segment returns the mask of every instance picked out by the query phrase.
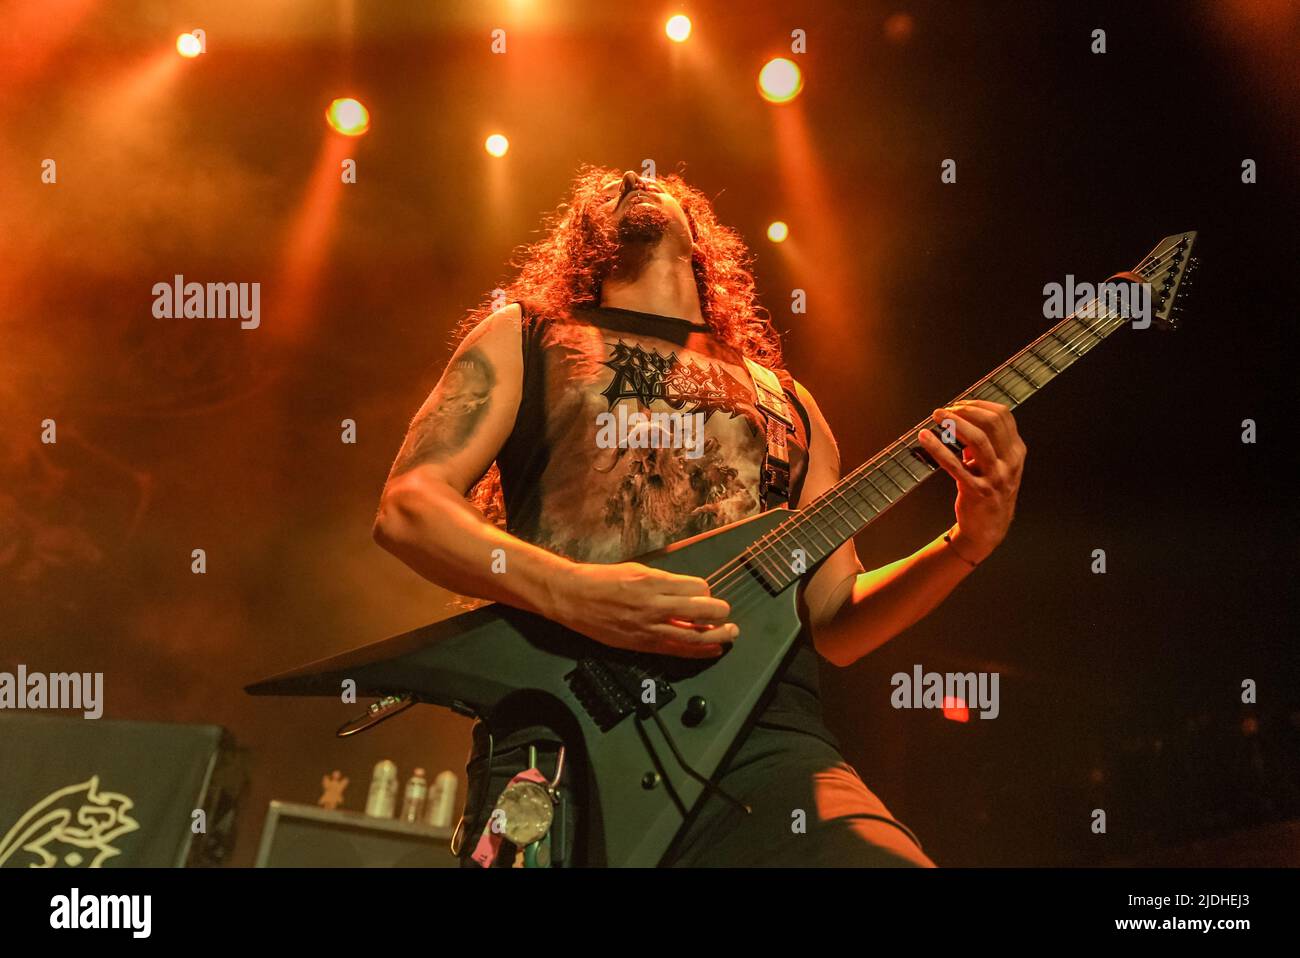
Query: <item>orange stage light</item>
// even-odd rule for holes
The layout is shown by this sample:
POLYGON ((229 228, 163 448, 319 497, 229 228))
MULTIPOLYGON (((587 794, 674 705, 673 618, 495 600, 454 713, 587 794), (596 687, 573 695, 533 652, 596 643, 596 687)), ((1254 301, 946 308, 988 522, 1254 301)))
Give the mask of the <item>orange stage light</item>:
POLYGON ((945 719, 958 722, 964 723, 969 721, 969 709, 967 703, 959 697, 945 696, 942 713, 945 719))
POLYGON ((339 98, 332 101, 326 111, 326 118, 331 128, 344 135, 353 137, 362 135, 368 131, 370 124, 369 112, 358 100, 351 98, 339 98))
POLYGON ((192 33, 183 33, 177 37, 176 45, 176 49, 181 56, 188 58, 194 58, 200 55, 203 51, 203 46, 199 38, 192 33))
POLYGON ((781 57, 772 59, 760 70, 758 84, 761 95, 770 102, 784 103, 796 98, 803 86, 802 71, 791 59, 781 57))
POLYGON ((484 145, 487 152, 494 157, 501 157, 505 155, 509 148, 509 140, 502 134, 492 134, 486 140, 484 145))
POLYGON ((908 13, 899 12, 891 15, 884 21, 884 32, 887 39, 896 44, 904 44, 910 39, 914 31, 914 18, 908 13))
POLYGON ((679 14, 670 18, 665 25, 665 31, 668 37, 678 43, 684 42, 691 35, 692 25, 690 20, 686 15, 679 14))
POLYGON ((767 230, 767 236, 770 241, 776 243, 784 242, 789 237, 789 229, 786 223, 778 220, 770 224, 767 230))
POLYGON ((267 334, 286 343, 296 341, 307 333, 316 314, 318 299, 345 188, 340 175, 343 161, 349 159, 353 144, 349 139, 325 135, 314 169, 305 184, 300 202, 287 227, 278 277, 269 287, 276 292, 267 300, 274 310, 275 320, 267 326, 267 334))

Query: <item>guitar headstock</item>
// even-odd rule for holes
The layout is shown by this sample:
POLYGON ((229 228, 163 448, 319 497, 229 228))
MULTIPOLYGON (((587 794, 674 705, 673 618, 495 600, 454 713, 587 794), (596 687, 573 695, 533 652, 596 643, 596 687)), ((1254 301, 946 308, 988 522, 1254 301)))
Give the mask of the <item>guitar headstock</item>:
POLYGON ((1151 285, 1152 320, 1161 329, 1176 329, 1181 318, 1183 297, 1191 283, 1191 278, 1198 264, 1192 252, 1198 235, 1194 230, 1166 237, 1132 270, 1151 285))

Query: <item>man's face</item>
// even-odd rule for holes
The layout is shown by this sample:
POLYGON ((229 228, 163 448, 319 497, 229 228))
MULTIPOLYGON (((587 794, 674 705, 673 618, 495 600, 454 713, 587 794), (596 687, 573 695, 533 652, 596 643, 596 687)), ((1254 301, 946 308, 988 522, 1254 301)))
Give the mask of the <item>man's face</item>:
POLYGON ((622 245, 641 244, 652 246, 665 239, 680 251, 689 254, 693 245, 689 222, 684 211, 675 198, 654 181, 640 177, 631 170, 619 176, 612 176, 605 181, 596 200, 594 214, 613 224, 622 245))

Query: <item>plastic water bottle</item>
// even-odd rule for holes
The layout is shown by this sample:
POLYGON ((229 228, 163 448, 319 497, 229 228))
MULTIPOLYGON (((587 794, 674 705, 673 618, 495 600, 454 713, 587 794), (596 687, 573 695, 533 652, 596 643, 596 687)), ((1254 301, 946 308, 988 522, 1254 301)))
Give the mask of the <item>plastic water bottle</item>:
POLYGON ((400 818, 403 822, 415 823, 419 822, 428 792, 428 785, 422 768, 416 768, 407 783, 404 793, 402 808, 400 818))

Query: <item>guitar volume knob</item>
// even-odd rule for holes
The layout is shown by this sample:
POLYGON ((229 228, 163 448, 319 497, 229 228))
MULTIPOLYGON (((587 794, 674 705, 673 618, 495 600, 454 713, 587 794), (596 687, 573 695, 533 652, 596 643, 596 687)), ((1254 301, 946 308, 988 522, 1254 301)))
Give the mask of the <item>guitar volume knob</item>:
POLYGON ((688 699, 682 718, 683 723, 689 727, 695 727, 701 724, 707 716, 709 708, 707 700, 703 696, 695 695, 688 699))

